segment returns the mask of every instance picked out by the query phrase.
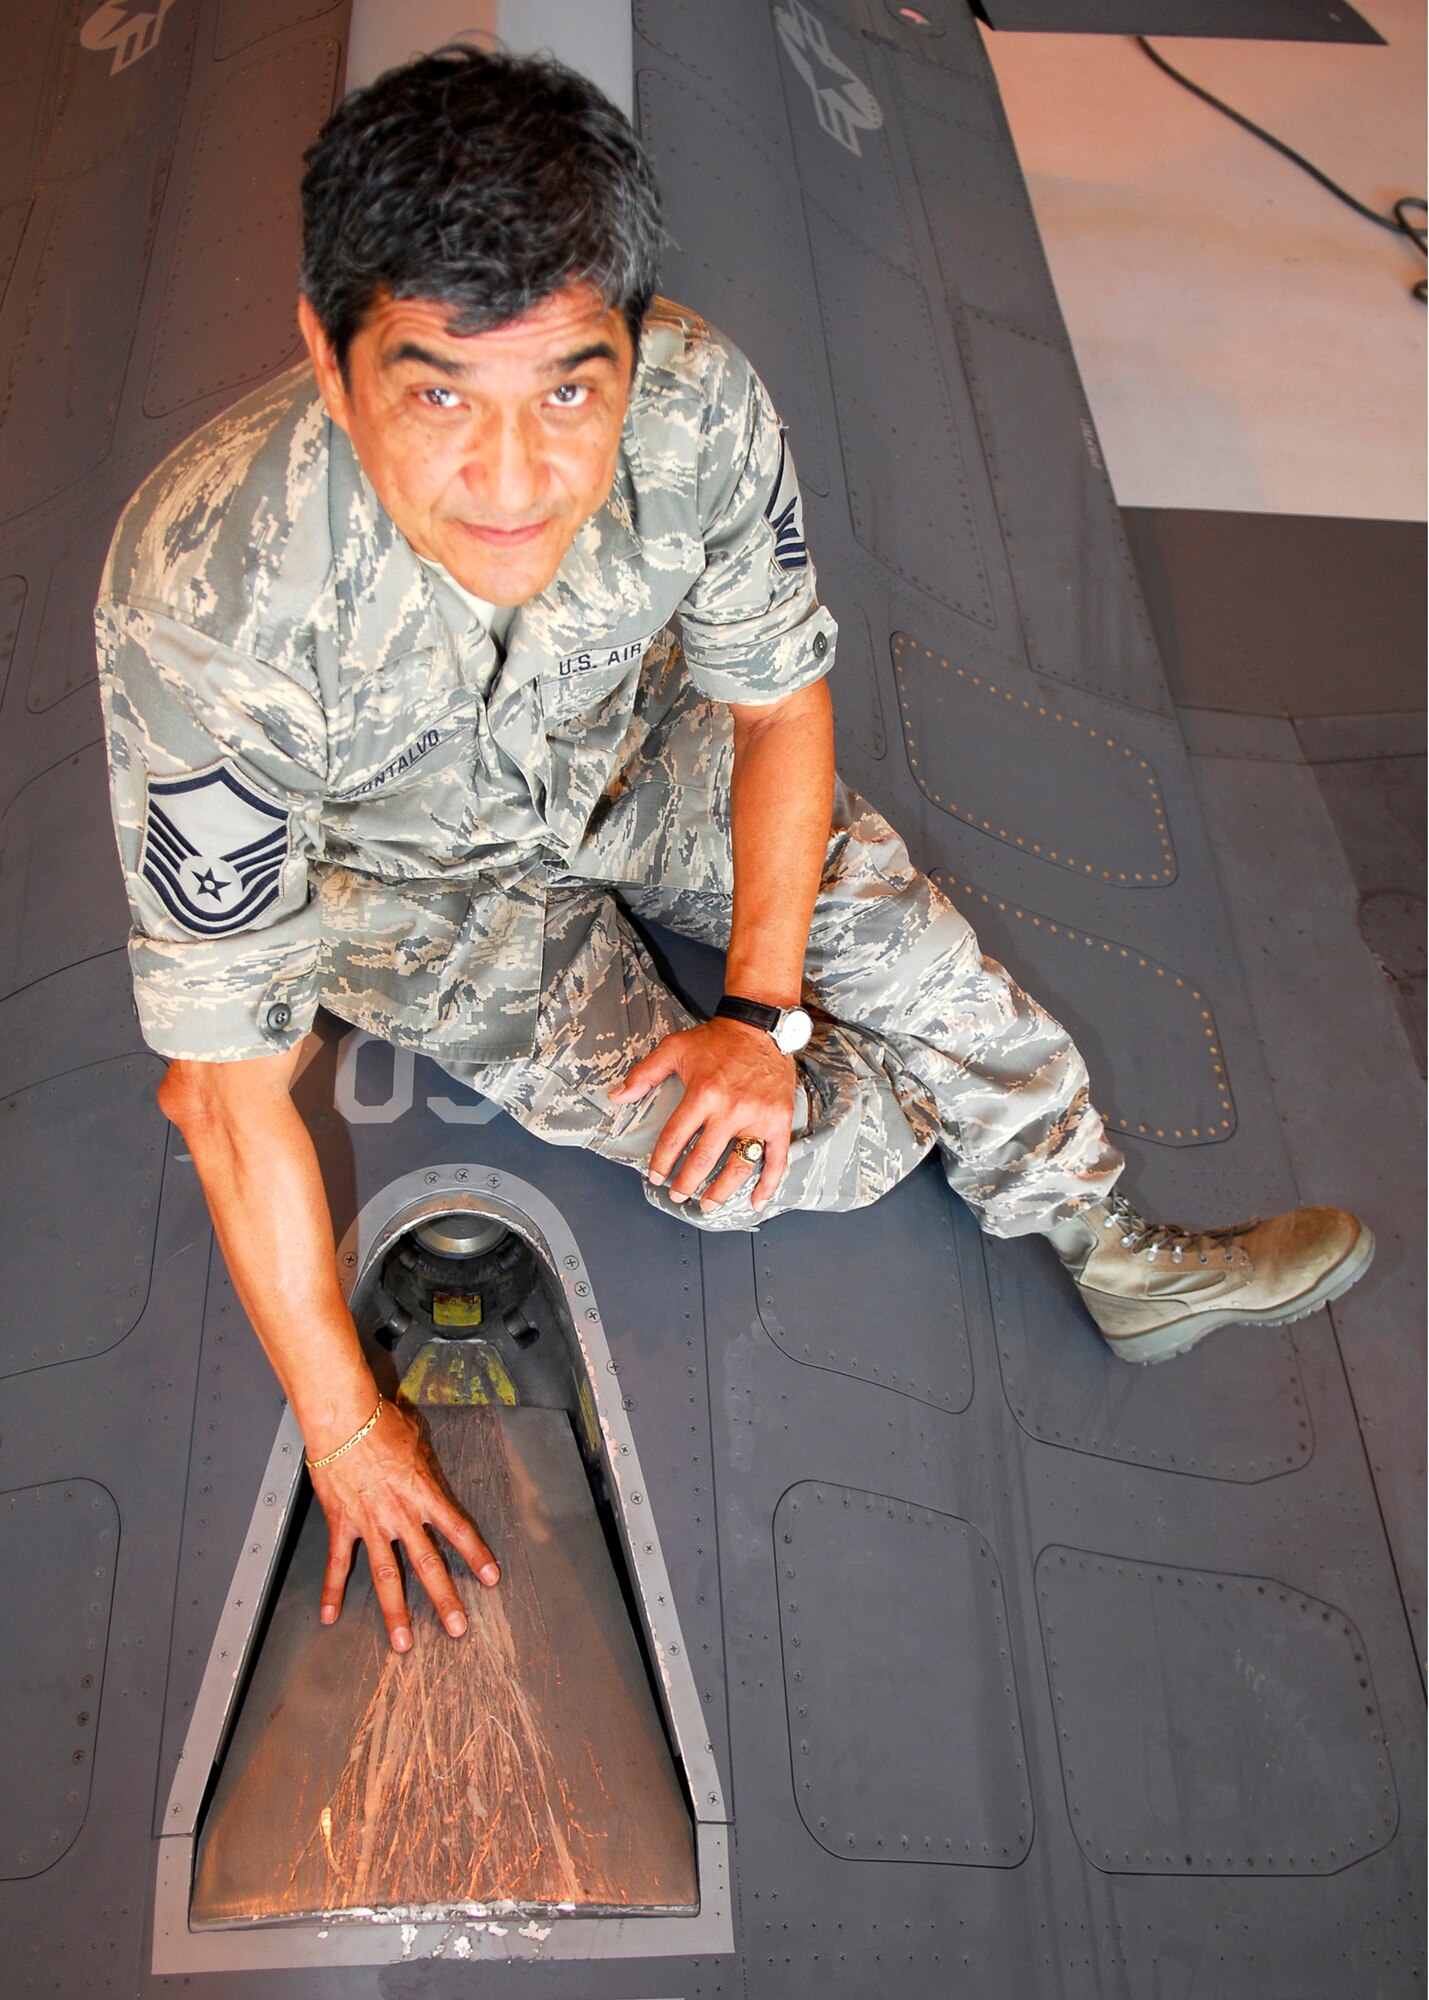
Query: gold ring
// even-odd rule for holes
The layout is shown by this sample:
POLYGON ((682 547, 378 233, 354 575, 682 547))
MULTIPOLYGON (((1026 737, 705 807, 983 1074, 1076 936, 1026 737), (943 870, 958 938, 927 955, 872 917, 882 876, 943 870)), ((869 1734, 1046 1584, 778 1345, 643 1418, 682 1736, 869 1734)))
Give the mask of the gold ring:
POLYGON ((764 1159, 765 1151, 764 1142, 756 1137, 740 1137, 733 1142, 733 1152, 748 1165, 752 1167, 760 1165, 764 1159))

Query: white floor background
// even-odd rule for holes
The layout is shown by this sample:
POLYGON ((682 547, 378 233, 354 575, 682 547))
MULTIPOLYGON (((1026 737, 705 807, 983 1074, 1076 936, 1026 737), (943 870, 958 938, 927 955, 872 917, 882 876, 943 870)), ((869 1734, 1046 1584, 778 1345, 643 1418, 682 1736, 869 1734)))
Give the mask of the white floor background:
MULTIPOLYGON (((1412 247, 1356 217, 1288 162, 1162 75, 1128 37, 985 34, 1117 495, 1123 505, 1306 513, 1423 520, 1426 309, 1407 295, 1426 267, 1412 247)), ((1299 150, 1368 204, 1388 209, 1399 195, 1424 193, 1425 0, 1357 0, 1360 12, 1387 38, 1387 47, 1170 39, 1155 44, 1170 62, 1299 150)))

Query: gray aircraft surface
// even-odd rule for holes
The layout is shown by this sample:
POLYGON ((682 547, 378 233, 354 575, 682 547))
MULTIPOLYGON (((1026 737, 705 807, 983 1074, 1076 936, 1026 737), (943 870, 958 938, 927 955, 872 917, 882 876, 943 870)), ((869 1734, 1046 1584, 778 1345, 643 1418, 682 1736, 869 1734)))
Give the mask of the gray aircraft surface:
MULTIPOLYGON (((0 1323, 0 1995, 549 1996, 554 2000, 917 2000, 1368 2000, 1423 1992, 1421 1357, 1414 1063, 1296 762, 1193 758, 1165 678, 975 18, 965 0, 634 0, 630 100, 662 173, 672 242, 662 285, 733 334, 762 371, 795 441, 822 590, 839 620, 839 757, 1004 959, 1074 1027, 1149 1212, 1212 1224, 1313 1199, 1360 1208, 1380 1237, 1375 1269, 1344 1301, 1285 1331, 1219 1334, 1172 1368, 1132 1369, 1109 1358, 1044 1243, 984 1241, 930 1164, 870 1210, 706 1237, 652 1211, 633 1176, 538 1142, 432 1065, 324 1017, 297 1088, 324 1164, 353 1311, 387 1384, 404 1383, 506 1567, 460 1646, 421 1623, 411 1659, 389 1657, 360 1568, 338 1627, 316 1624, 322 1533, 294 1425, 224 1273, 192 1162, 154 1103, 162 1067, 137 1034, 94 688, 89 608, 116 513, 150 467, 204 420, 291 359, 300 154, 343 87, 347 0, 33 0, 4 9, 0 178, 0 1162, 7 1302, 0 1323)), ((1338 0, 1068 4, 1057 26, 1353 36, 1370 33, 1338 0)), ((720 990, 709 954, 657 937, 674 980, 706 1003, 720 990)), ((1050 8, 988 0, 994 22, 1046 26, 1050 8)))

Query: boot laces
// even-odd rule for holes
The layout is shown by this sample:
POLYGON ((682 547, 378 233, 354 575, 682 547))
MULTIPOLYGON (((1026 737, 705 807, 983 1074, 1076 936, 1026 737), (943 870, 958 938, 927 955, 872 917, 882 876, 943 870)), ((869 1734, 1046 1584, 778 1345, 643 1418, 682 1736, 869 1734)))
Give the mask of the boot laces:
POLYGON ((1103 1228, 1120 1227, 1122 1246, 1134 1254, 1141 1253, 1153 1261, 1161 1250, 1169 1250, 1173 1265, 1183 1264, 1188 1253, 1194 1253, 1201 1264, 1209 1263, 1212 1254, 1219 1253, 1227 1264, 1233 1261, 1232 1239, 1248 1233, 1257 1226, 1258 1219, 1211 1230, 1195 1231, 1170 1223, 1147 1221, 1124 1195, 1114 1192, 1105 1198, 1103 1228))

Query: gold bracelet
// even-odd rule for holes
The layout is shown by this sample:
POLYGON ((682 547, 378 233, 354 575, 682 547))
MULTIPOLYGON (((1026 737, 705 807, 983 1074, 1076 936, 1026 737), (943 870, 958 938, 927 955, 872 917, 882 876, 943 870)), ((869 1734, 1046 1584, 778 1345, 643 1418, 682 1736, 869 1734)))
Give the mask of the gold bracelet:
POLYGON ((379 1420, 385 1399, 379 1395, 378 1403, 372 1414, 361 1427, 343 1443, 328 1453, 316 1459, 305 1456, 305 1464, 310 1471, 327 1465, 346 1452, 369 1434, 379 1420))

